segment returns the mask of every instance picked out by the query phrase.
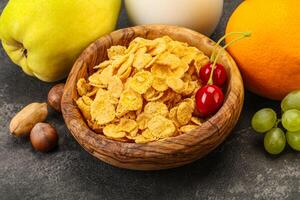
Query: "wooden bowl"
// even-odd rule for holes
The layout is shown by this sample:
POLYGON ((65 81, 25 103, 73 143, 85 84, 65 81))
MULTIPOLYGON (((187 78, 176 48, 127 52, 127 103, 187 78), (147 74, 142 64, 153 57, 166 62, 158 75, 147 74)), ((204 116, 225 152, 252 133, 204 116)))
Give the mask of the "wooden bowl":
POLYGON ((92 67, 107 59, 107 49, 113 45, 128 45, 135 37, 142 37, 152 39, 166 35, 178 41, 186 42, 192 46, 196 47, 210 57, 215 43, 205 36, 191 30, 179 27, 160 25, 148 25, 123 29, 114 32, 97 40, 88 47, 77 60, 72 69, 65 86, 64 94, 62 100, 62 113, 67 126, 73 136, 84 149, 97 158, 105 162, 118 167, 123 168, 139 170, 157 170, 178 167, 192 162, 206 155, 223 142, 237 123, 242 108, 244 97, 244 91, 241 76, 235 63, 229 54, 223 51, 218 62, 225 66, 229 78, 225 96, 224 104, 220 110, 197 129, 185 134, 146 144, 140 144, 119 142, 109 139, 102 135, 97 134, 88 127, 74 101, 78 98, 76 87, 76 83, 79 78, 87 77, 94 72, 92 67))

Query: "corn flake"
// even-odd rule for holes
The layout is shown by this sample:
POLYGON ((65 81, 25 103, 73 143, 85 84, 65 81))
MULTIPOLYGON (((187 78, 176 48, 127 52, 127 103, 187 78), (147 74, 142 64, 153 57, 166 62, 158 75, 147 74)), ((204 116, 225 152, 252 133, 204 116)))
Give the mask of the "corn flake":
POLYGON ((185 82, 185 84, 184 88, 182 92, 183 95, 187 96, 192 95, 192 93, 196 90, 194 89, 198 89, 199 87, 199 85, 197 81, 187 81, 189 82, 185 82))
POLYGON ((151 55, 146 53, 147 49, 146 47, 142 47, 144 48, 140 48, 137 52, 134 58, 133 65, 133 67, 139 70, 143 69, 144 68, 152 61, 152 57, 151 55))
POLYGON ((161 138, 171 137, 176 132, 176 128, 172 121, 162 116, 158 115, 156 116, 154 116, 148 123, 148 128, 151 133, 154 137, 161 138))
POLYGON ((164 94, 164 92, 159 92, 154 89, 155 88, 150 87, 143 96, 146 101, 155 101, 161 98, 164 94))
POLYGON ((164 103, 160 102, 150 102, 146 104, 144 108, 144 113, 147 115, 151 116, 160 115, 165 117, 167 116, 169 112, 167 107, 164 103))
POLYGON ((196 125, 201 126, 202 124, 201 120, 197 117, 192 117, 191 120, 192 123, 196 125))
POLYGON ((130 81, 129 84, 131 88, 131 89, 140 94, 142 94, 146 93, 149 88, 151 87, 153 79, 151 73, 147 71, 143 71, 136 73, 130 81))
POLYGON ((130 55, 125 54, 127 55, 121 55, 115 56, 113 60, 112 59, 112 63, 111 65, 113 69, 119 69, 122 65, 122 64, 128 60, 129 56, 130 55))
POLYGON ((108 85, 110 79, 113 75, 114 70, 112 66, 110 65, 104 69, 103 70, 100 74, 96 73, 94 75, 90 76, 89 80, 91 84, 94 84, 94 86, 98 86, 100 87, 107 86, 107 83, 108 85))
POLYGON ((176 93, 171 89, 168 88, 168 90, 164 91, 163 95, 160 99, 159 97, 159 101, 164 103, 169 104, 170 101, 175 98, 176 93))
POLYGON ((107 50, 108 58, 111 59, 112 59, 116 56, 124 55, 126 50, 126 47, 118 45, 117 46, 113 46, 107 50))
POLYGON ((177 118, 178 122, 182 125, 184 125, 188 124, 191 119, 192 115, 192 114, 194 110, 190 103, 188 102, 183 102, 179 104, 177 111, 177 118))
POLYGON ((167 45, 166 41, 162 38, 158 38, 154 40, 153 41, 155 45, 154 48, 153 48, 149 51, 147 52, 151 55, 154 56, 162 54, 163 52, 167 50, 167 45))
POLYGON ((114 105, 110 102, 109 96, 103 95, 100 93, 98 92, 96 97, 91 106, 91 117, 94 122, 99 125, 103 125, 108 123, 114 120, 116 114, 114 105), (99 93, 99 97, 98 94, 99 93))
POLYGON ((152 59, 144 68, 146 69, 150 67, 152 67, 152 66, 156 61, 158 59, 159 55, 154 56, 156 57, 152 57, 152 59))
POLYGON ((94 67, 94 69, 102 69, 107 67, 112 64, 112 60, 107 60, 94 67))
POLYGON ((171 78, 168 78, 166 82, 169 87, 174 91, 177 93, 182 93, 184 91, 185 87, 185 85, 183 81, 179 78, 169 77, 171 78))
POLYGON ((117 139, 122 138, 126 136, 126 133, 121 131, 121 130, 117 125, 113 124, 108 124, 110 125, 105 126, 103 130, 103 134, 108 137, 111 138, 117 139))
POLYGON ((127 80, 130 75, 132 71, 132 67, 131 67, 127 68, 127 69, 123 74, 119 75, 119 77, 123 82, 124 80, 125 82, 126 78, 127 80))
MULTIPOLYGON (((136 92, 132 90, 125 90, 121 95, 118 106, 119 107, 125 108, 128 111, 135 111, 141 109, 143 105, 143 100, 141 96, 141 95, 136 92)), ((118 111, 118 108, 117 109, 118 111)))
POLYGON ((128 133, 132 132, 138 128, 138 125, 136 121, 131 119, 122 118, 120 122, 119 126, 122 132, 123 131, 128 133))
POLYGON ((120 76, 126 72, 128 68, 131 68, 132 66, 132 65, 134 58, 134 54, 129 54, 129 55, 126 61, 123 63, 122 64, 119 68, 117 72, 117 75, 120 76))
POLYGON ((90 109, 90 105, 88 105, 84 102, 82 97, 80 97, 76 102, 77 105, 85 119, 87 119, 87 120, 91 119, 90 109))
POLYGON ((77 91, 80 96, 83 96, 87 94, 89 90, 90 92, 91 88, 91 87, 84 78, 82 78, 78 80, 77 85, 77 91))
POLYGON ((84 96, 90 97, 95 96, 95 95, 97 92, 99 88, 95 87, 93 87, 91 91, 90 91, 84 96))
POLYGON ((143 136, 147 139, 151 139, 155 138, 151 133, 149 129, 147 129, 142 132, 142 136, 143 136))
POLYGON ((93 101, 90 97, 86 96, 83 96, 81 97, 84 103, 85 104, 89 106, 92 106, 90 105, 94 102, 93 101))
POLYGON ((119 98, 123 91, 123 84, 120 78, 116 76, 112 76, 109 81, 107 90, 110 91, 112 95, 112 97, 119 98))
POLYGON ((170 67, 171 69, 175 69, 179 67, 181 63, 182 62, 180 58, 179 58, 175 55, 168 52, 163 53, 157 60, 156 63, 170 67))
POLYGON ((182 126, 180 129, 180 131, 184 133, 189 132, 193 130, 198 128, 200 126, 194 125, 184 125, 186 126, 182 126))
POLYGON ((137 116, 136 120, 138 124, 139 129, 142 130, 146 129, 148 125, 148 122, 151 118, 151 116, 147 114, 143 113, 141 113, 141 114, 137 116))
POLYGON ((168 88, 168 86, 165 79, 163 78, 158 77, 154 76, 153 78, 152 87, 157 91, 162 92, 167 90, 168 88))
POLYGON ((135 140, 135 143, 139 144, 143 144, 148 143, 156 140, 155 139, 155 138, 148 139, 146 138, 142 135, 139 135, 133 139, 135 140))
POLYGON ((153 75, 153 76, 165 79, 169 77, 173 76, 172 73, 171 69, 168 66, 162 65, 155 63, 151 68, 151 72, 153 75))

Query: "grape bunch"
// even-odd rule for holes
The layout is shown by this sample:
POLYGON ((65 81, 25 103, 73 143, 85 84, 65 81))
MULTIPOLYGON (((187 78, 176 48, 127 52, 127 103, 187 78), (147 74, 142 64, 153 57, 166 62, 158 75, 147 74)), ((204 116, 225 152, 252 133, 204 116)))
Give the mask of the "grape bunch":
POLYGON ((256 132, 261 133, 265 133, 264 140, 264 144, 265 150, 269 153, 274 155, 279 154, 283 151, 287 143, 293 149, 300 152, 300 90, 298 90, 290 93, 282 100, 281 104, 282 116, 279 120, 275 111, 269 108, 264 108, 255 113, 252 119, 251 123, 252 127, 256 132), (278 127, 280 122, 283 128, 278 127), (283 127, 287 131, 284 133, 283 127))

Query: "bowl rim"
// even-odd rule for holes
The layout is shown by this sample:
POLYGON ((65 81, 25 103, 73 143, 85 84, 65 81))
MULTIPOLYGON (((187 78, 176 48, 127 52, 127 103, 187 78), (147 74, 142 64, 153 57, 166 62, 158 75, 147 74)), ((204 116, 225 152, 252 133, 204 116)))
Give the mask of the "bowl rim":
MULTIPOLYGON (((102 154, 110 155, 110 154, 133 157, 134 158, 144 160, 152 158, 162 158, 171 154, 175 155, 183 153, 184 149, 188 148, 197 154, 197 145, 203 141, 216 135, 221 133, 222 126, 219 126, 217 122, 221 120, 227 122, 233 116, 230 112, 238 112, 239 117, 242 108, 242 104, 238 111, 235 111, 234 102, 241 101, 243 105, 244 95, 244 91, 243 82, 239 71, 232 57, 225 51, 223 52, 221 57, 225 56, 230 69, 230 78, 227 83, 227 88, 223 105, 216 114, 211 117, 195 130, 173 137, 144 144, 131 143, 118 141, 110 139, 100 134, 98 134, 88 127, 72 97, 72 93, 76 91, 76 82, 78 78, 77 76, 80 69, 83 66, 86 55, 90 55, 98 48, 94 45, 108 39, 111 40, 112 37, 123 34, 127 31, 132 32, 143 29, 155 31, 156 30, 161 31, 165 28, 169 28, 182 31, 187 34, 197 35, 199 37, 204 38, 213 45, 216 43, 204 35, 186 28, 176 26, 164 25, 141 25, 117 30, 109 34, 98 39, 87 47, 78 58, 73 66, 66 83, 66 85, 62 99, 62 113, 67 126, 73 136, 82 147, 95 156, 104 161, 117 166, 115 162, 122 162, 122 157, 116 160, 111 157, 112 160, 108 160, 103 158, 102 154), (109 146, 112 153, 103 149, 99 152, 99 148, 103 148, 105 146, 109 146), (141 158, 139 153, 143 153, 143 157, 141 158), (88 143, 82 143, 83 139, 88 143), (82 118, 78 118, 78 112, 81 117, 82 118), (232 74, 233 70, 235 73, 233 77, 232 74), (172 148, 167 148, 170 144, 172 148), (156 151, 155 149, 159 149, 161 151, 156 151), (202 133, 206 131, 206 135, 202 133)), ((234 124, 232 128, 224 135, 219 143, 221 143, 229 134, 237 122, 233 122, 234 124)), ((105 49, 110 48, 105 45, 105 49)))

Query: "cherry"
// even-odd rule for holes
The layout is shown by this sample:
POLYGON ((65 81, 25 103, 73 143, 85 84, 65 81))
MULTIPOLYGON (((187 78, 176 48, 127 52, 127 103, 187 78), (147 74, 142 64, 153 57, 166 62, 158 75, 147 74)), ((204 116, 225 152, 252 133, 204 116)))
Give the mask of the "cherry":
POLYGON ((202 117, 207 117, 216 113, 220 108, 223 104, 224 100, 224 95, 221 88, 227 80, 227 75, 225 70, 223 66, 216 63, 220 55, 221 51, 230 45, 242 39, 251 35, 251 33, 247 32, 233 32, 228 34, 223 37, 216 43, 216 48, 227 36, 237 34, 241 35, 241 36, 232 41, 227 44, 220 50, 216 53, 216 49, 213 51, 210 59, 210 63, 204 66, 200 69, 199 76, 203 83, 207 84, 198 90, 195 97, 196 101, 196 106, 199 112, 202 117))
MULTIPOLYGON (((222 88, 227 80, 227 74, 225 69, 223 65, 217 63, 214 70, 213 75, 213 83, 218 86, 222 88)), ((211 62, 201 67, 199 74, 199 76, 203 84, 207 84, 208 80, 209 80, 212 69, 213 62, 212 64, 211 62)))
POLYGON ((196 104, 197 108, 200 113, 201 116, 206 117, 210 115, 214 114, 219 110, 222 105, 224 101, 224 95, 222 91, 218 86, 212 85, 206 85, 198 90, 196 94, 196 104))

